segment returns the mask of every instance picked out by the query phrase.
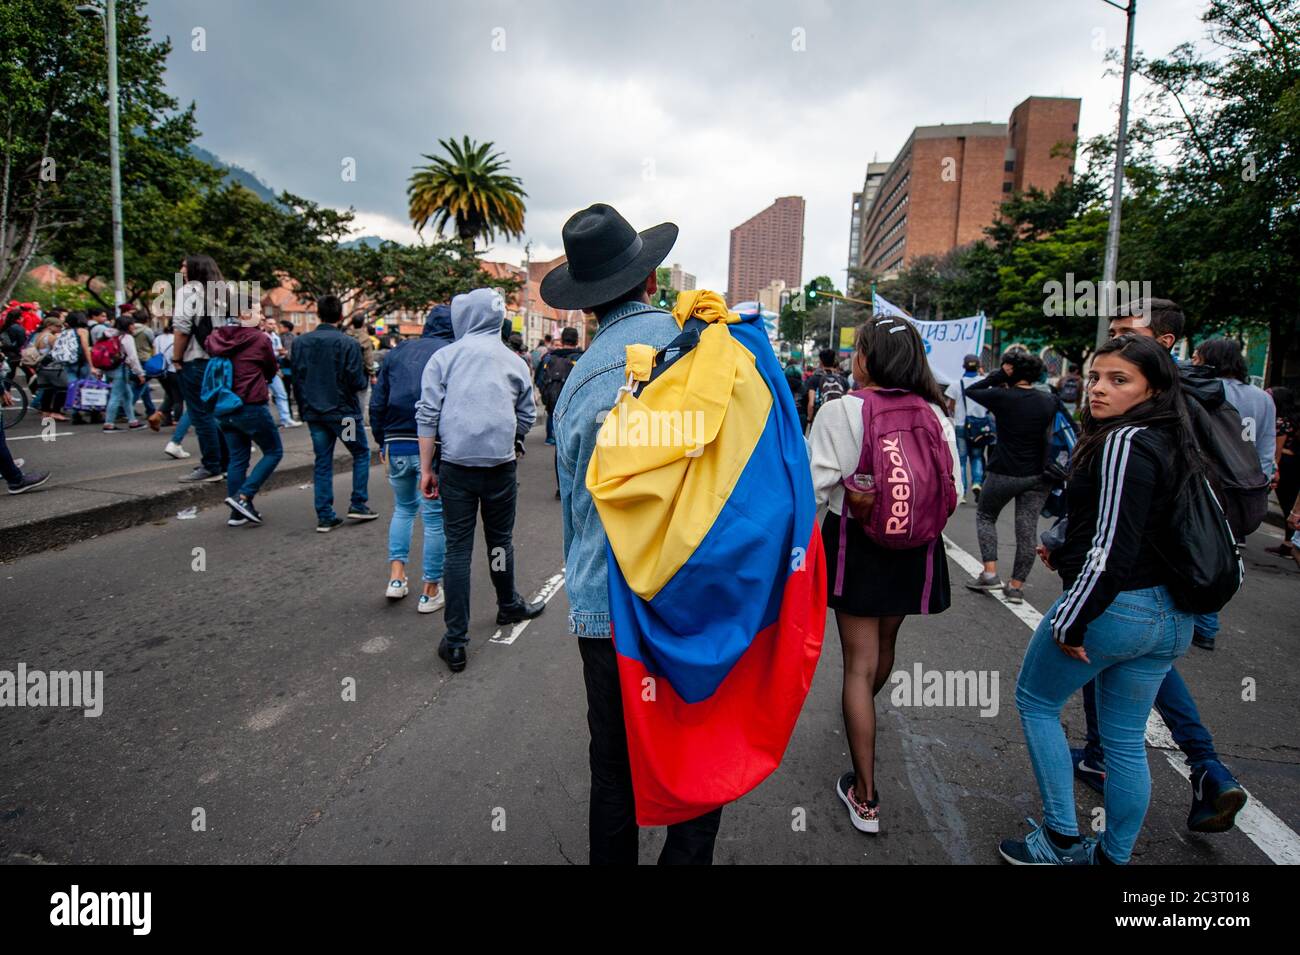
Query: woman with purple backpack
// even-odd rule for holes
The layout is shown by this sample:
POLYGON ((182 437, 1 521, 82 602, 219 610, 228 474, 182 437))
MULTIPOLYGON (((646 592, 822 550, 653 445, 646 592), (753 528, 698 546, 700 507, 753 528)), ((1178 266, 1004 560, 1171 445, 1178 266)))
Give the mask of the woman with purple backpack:
POLYGON ((835 787, 855 828, 872 834, 880 830, 880 802, 874 779, 876 719, 873 699, 887 681, 893 665, 896 638, 906 615, 940 613, 948 608, 951 595, 941 531, 963 493, 955 431, 945 412, 945 397, 930 371, 920 333, 906 320, 877 316, 858 327, 852 368, 856 389, 821 408, 810 433, 812 479, 822 520, 822 536, 828 564, 828 605, 835 611, 844 659, 842 711, 854 769, 841 775, 835 787))

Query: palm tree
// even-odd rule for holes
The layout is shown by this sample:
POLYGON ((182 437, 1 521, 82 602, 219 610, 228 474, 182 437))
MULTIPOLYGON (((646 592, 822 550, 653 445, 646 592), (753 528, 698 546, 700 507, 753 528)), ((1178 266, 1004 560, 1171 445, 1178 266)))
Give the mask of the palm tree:
POLYGON ((453 140, 438 141, 448 156, 423 155, 430 163, 415 168, 408 185, 409 214, 416 229, 421 231, 431 218, 438 233, 453 219, 457 236, 471 247, 478 237, 491 241, 498 231, 511 238, 522 236, 524 225, 524 192, 519 178, 505 173, 507 162, 498 152, 492 152, 493 142, 476 144, 466 135, 460 145, 453 140))

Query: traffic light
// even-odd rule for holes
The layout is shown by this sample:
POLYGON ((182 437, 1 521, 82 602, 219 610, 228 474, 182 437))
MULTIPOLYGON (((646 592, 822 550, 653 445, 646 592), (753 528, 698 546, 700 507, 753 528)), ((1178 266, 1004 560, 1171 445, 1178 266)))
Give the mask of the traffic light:
POLYGON ((815 284, 811 283, 806 288, 805 297, 810 303, 816 299, 818 290, 815 284))
POLYGON ((665 291, 661 289, 659 293, 658 302, 659 307, 666 308, 668 304, 668 297, 665 291))

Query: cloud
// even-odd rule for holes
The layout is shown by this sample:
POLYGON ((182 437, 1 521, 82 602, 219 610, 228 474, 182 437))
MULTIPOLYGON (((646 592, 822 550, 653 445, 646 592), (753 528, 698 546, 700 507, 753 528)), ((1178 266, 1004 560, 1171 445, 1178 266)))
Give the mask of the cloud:
MULTIPOLYGON (((670 219, 682 227, 672 256, 707 286, 725 289, 729 230, 784 194, 806 197, 804 278, 825 274, 842 283, 847 256, 850 199, 873 156, 889 161, 915 125, 1006 119, 1013 106, 1030 94, 1081 96, 1081 137, 1113 130, 1120 81, 1106 76, 1101 50, 1123 43, 1124 16, 1099 0, 949 2, 761 2, 742 5, 654 0, 602 4, 393 0, 299 2, 171 0, 148 7, 157 34, 176 38, 166 81, 182 102, 197 101, 203 146, 254 171, 270 184, 336 207, 355 207, 359 222, 385 238, 408 237, 405 188, 411 170, 447 136, 494 141, 528 191, 526 227, 535 259, 558 254, 561 225, 572 212, 597 200, 614 203, 639 229, 670 219), (190 50, 190 30, 198 24, 207 30, 207 53, 190 50), (356 162, 355 182, 340 175, 345 157, 356 162)), ((1139 12, 1138 45, 1157 55, 1202 33, 1196 0, 1150 0, 1139 12)), ((498 242, 494 254, 518 260, 524 244, 498 242)))

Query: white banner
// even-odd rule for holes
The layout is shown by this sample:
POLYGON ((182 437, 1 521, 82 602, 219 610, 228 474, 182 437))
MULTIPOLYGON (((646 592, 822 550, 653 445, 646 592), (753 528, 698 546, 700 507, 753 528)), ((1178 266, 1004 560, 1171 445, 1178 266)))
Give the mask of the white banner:
POLYGON ((899 308, 878 295, 873 295, 873 309, 876 314, 905 318, 915 326, 921 335, 932 371, 943 386, 961 378, 963 358, 968 354, 979 354, 982 347, 985 329, 985 317, 982 312, 972 317, 940 321, 917 321, 899 308))

